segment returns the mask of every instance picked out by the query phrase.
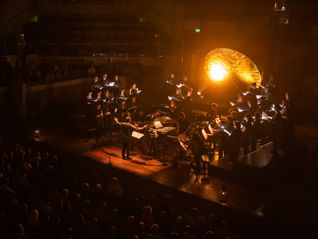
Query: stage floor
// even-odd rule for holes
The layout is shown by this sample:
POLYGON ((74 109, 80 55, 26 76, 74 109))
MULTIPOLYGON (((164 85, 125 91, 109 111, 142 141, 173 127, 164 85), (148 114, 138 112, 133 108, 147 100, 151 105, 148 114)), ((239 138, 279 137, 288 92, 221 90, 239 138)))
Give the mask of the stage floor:
POLYGON ((153 158, 149 158, 143 157, 138 154, 132 153, 131 160, 123 160, 121 157, 121 149, 117 146, 110 145, 108 146, 100 147, 96 149, 89 150, 85 155, 86 156, 104 164, 108 164, 110 163, 115 167, 121 170, 140 175, 144 176, 148 176, 158 172, 164 168, 163 164, 157 160, 153 158))
POLYGON ((54 138, 50 138, 52 144, 64 150, 76 153, 96 161, 102 164, 109 165, 117 169, 140 176, 164 185, 193 195, 223 206, 239 210, 240 211, 262 217, 263 199, 262 190, 258 190, 248 187, 243 187, 238 183, 215 176, 209 175, 206 180, 202 180, 202 176, 195 175, 190 168, 190 161, 183 161, 173 165, 171 160, 163 162, 157 159, 142 155, 138 153, 133 154, 131 160, 123 160, 121 157, 121 149, 119 144, 108 144, 102 141, 97 145, 94 139, 85 140, 81 139, 67 140, 64 141, 58 140, 54 144, 54 138), (226 189, 224 193, 224 188, 226 189))

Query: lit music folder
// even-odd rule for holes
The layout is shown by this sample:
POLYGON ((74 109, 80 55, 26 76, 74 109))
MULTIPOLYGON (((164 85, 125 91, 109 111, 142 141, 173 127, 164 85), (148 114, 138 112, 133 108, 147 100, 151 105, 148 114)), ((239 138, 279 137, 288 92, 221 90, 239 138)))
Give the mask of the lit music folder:
POLYGON ((163 127, 162 123, 159 121, 154 121, 154 126, 156 129, 161 128, 163 127))
POLYGON ((203 128, 202 131, 201 131, 204 138, 206 141, 208 138, 208 136, 205 130, 203 128))
POLYGON ((132 133, 132 137, 138 139, 140 139, 145 135, 141 133, 136 131, 133 131, 132 133))

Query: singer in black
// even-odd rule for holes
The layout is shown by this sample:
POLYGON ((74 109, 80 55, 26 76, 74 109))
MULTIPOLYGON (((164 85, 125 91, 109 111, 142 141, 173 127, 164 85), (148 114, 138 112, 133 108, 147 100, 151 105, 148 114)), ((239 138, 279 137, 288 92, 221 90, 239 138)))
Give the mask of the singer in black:
POLYGON ((115 75, 113 83, 112 91, 113 95, 117 101, 118 96, 119 98, 121 86, 121 82, 118 75, 115 75))
POLYGON ((115 109, 113 100, 114 98, 110 96, 110 95, 108 88, 103 96, 102 103, 102 107, 104 123, 104 131, 106 136, 108 136, 110 144, 112 141, 112 123, 114 115, 115 109))
POLYGON ((98 76, 94 76, 93 81, 90 86, 90 88, 89 92, 92 92, 92 96, 93 98, 97 98, 98 93, 102 90, 103 87, 102 86, 99 81, 99 80, 98 76))
POLYGON ((103 117, 102 104, 101 93, 103 92, 99 91, 96 99, 94 103, 95 115, 95 134, 96 142, 98 142, 101 137, 102 133, 104 130, 104 122, 103 117))
POLYGON ((219 109, 219 105, 215 103, 212 103, 210 109, 207 114, 207 119, 214 127, 215 125, 217 117, 218 119, 219 117, 218 111, 219 109))

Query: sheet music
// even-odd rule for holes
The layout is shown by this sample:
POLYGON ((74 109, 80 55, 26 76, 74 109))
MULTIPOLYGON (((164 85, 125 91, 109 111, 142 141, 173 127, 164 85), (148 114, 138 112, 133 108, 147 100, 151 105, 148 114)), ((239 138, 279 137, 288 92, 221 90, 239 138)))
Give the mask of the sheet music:
POLYGON ((208 136, 205 130, 203 128, 202 130, 202 134, 205 140, 209 139, 208 138, 208 136))
POLYGON ((159 132, 164 133, 169 133, 171 131, 176 129, 176 127, 163 127, 163 128, 158 130, 159 132))
POLYGON ((136 131, 133 131, 132 133, 132 137, 138 139, 140 139, 145 135, 141 133, 136 131))
POLYGON ((161 128, 163 127, 162 123, 159 121, 154 121, 154 126, 156 129, 161 128))
POLYGON ((211 134, 213 134, 213 130, 210 124, 209 123, 208 128, 211 134))

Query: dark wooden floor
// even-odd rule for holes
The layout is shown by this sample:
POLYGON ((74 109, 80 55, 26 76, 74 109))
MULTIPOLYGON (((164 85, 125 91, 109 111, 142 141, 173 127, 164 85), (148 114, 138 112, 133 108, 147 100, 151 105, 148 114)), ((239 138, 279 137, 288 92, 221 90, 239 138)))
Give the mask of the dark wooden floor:
POLYGON ((262 211, 263 205, 262 193, 250 187, 243 187, 238 183, 217 176, 209 175, 207 180, 203 180, 201 175, 196 175, 192 172, 189 161, 178 162, 177 166, 172 164, 172 157, 164 162, 157 159, 139 154, 132 155, 132 160, 123 160, 121 157, 121 147, 117 144, 107 144, 105 140, 101 140, 97 145, 94 138, 87 139, 77 138, 65 138, 58 135, 51 134, 48 136, 43 136, 42 140, 47 142, 63 150, 84 156, 92 160, 98 161, 99 163, 107 165, 111 162, 112 166, 120 170, 140 176, 164 185, 196 196, 221 205, 225 207, 233 208, 243 212, 261 217, 263 213, 262 211))
POLYGON ((163 166, 161 162, 153 158, 145 158, 138 154, 131 155, 132 160, 123 160, 121 157, 121 150, 118 146, 110 145, 108 146, 104 146, 88 151, 85 156, 87 156, 104 164, 112 162, 113 167, 143 176, 148 176, 158 172, 167 167, 163 166))

